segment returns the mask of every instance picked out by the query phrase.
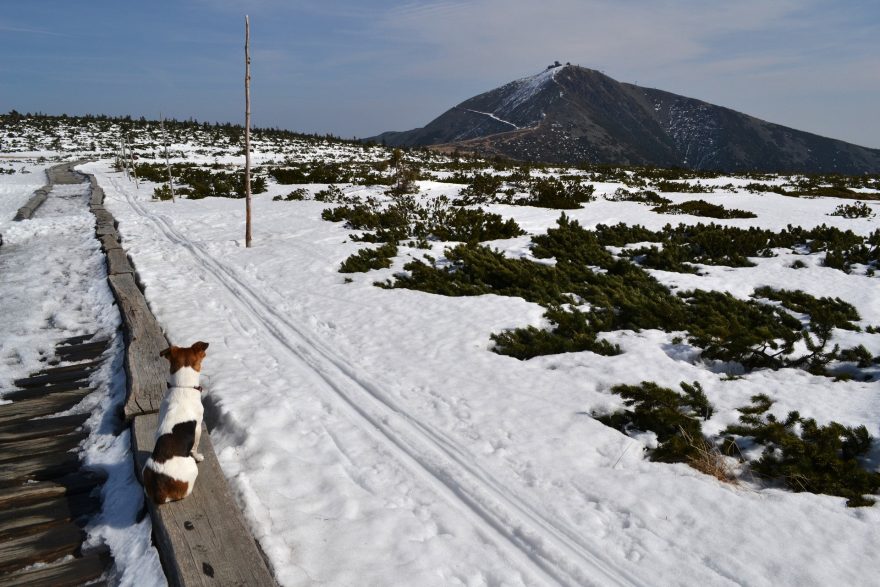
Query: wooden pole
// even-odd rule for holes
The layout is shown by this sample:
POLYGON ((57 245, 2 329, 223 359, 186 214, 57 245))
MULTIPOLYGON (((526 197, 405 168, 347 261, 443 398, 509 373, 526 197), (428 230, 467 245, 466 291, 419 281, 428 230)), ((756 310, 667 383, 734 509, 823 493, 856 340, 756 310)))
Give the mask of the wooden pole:
POLYGON ((161 131, 163 135, 164 151, 167 171, 169 179, 168 181, 172 202, 176 202, 174 190, 173 181, 169 160, 167 134, 164 125, 164 120, 160 112, 160 121, 161 131))
POLYGON ((120 140, 120 158, 121 164, 126 180, 130 180, 127 163, 125 149, 124 135, 120 140))
POLYGON ((246 104, 245 119, 245 180, 246 212, 246 233, 245 235, 246 247, 250 247, 252 238, 251 225, 251 189, 250 166, 250 66, 249 43, 249 18, 246 14, 245 21, 245 100, 246 104))
POLYGON ((131 168, 134 179, 135 184, 137 189, 139 189, 139 184, 133 157, 133 142, 129 140, 129 155, 131 168))

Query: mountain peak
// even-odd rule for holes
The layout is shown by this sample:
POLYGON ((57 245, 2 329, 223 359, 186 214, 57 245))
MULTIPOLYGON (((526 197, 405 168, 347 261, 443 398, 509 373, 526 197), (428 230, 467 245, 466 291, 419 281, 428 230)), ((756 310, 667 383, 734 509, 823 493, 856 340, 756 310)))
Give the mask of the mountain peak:
POLYGON ((570 164, 593 163, 670 166, 733 171, 759 171, 835 173, 880 173, 880 150, 865 148, 766 122, 732 110, 668 92, 621 83, 599 71, 575 65, 555 63, 544 70, 463 101, 423 127, 405 132, 388 132, 373 138, 395 146, 445 145, 486 155, 498 155, 513 159, 570 164))

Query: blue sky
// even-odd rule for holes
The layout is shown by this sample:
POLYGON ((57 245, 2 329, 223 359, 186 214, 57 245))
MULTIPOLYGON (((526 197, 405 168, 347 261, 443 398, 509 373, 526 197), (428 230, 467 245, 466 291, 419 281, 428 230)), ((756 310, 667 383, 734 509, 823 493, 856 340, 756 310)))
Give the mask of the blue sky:
POLYGON ((880 5, 874 0, 657 0, 531 0, 415 1, 195 0, 128 2, 98 0, 8 0, 0 4, 0 111, 129 114, 239 122, 243 120, 243 14, 250 14, 252 34, 252 105, 254 125, 359 137, 420 126, 465 98, 538 71, 556 59, 600 70, 618 80, 658 88, 736 109, 769 121, 880 149, 880 5))

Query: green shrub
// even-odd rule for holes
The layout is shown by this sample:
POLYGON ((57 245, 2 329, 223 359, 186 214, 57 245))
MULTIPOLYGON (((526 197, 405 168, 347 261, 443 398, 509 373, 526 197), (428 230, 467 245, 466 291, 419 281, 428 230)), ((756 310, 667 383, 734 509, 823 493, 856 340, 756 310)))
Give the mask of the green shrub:
POLYGON ((753 471, 767 478, 781 480, 791 491, 827 494, 846 497, 848 507, 871 506, 875 500, 864 496, 877 493, 880 488, 880 473, 865 469, 859 461, 869 452, 873 440, 864 426, 847 427, 835 422, 820 427, 812 418, 804 418, 794 410, 782 422, 768 412, 773 403, 765 394, 752 397, 752 405, 740 409, 740 424, 729 426, 724 433, 749 438, 764 446, 763 456, 751 464, 753 471))
POLYGON ((794 345, 803 338, 800 321, 781 309, 751 300, 743 301, 725 292, 696 290, 682 295, 688 300, 688 321, 686 328, 689 334, 689 342, 702 349, 702 356, 709 359, 739 363, 748 370, 759 368, 782 368, 785 364, 785 357, 794 352, 794 345))
POLYGON ((382 206, 376 199, 322 211, 322 219, 333 221, 347 220, 347 228, 358 230, 374 230, 372 234, 366 234, 354 239, 369 242, 396 242, 409 238, 421 240, 432 238, 441 240, 471 242, 509 238, 521 235, 523 231, 513 219, 504 220, 500 215, 485 212, 481 209, 466 209, 449 206, 446 197, 439 198, 429 205, 420 205, 413 197, 399 196, 391 204, 382 206))
POLYGON ((682 394, 645 380, 639 385, 618 385, 611 388, 611 392, 621 396, 627 409, 608 415, 595 416, 601 423, 628 434, 633 428, 644 432, 651 431, 657 435, 658 447, 648 452, 652 461, 673 463, 678 461, 687 463, 699 458, 700 445, 694 441, 703 438, 701 420, 708 420, 712 415, 713 409, 699 383, 688 384, 681 381, 682 394))
POLYGON ((393 243, 387 243, 375 249, 363 249, 352 255, 342 262, 340 270, 341 273, 365 272, 374 269, 390 268, 393 258, 397 255, 398 249, 397 245, 393 243))
POLYGON ((880 356, 876 357, 873 357, 868 349, 862 345, 860 345, 840 351, 837 358, 842 361, 856 363, 857 368, 867 368, 875 364, 880 363, 880 356))
POLYGON ((735 209, 727 209, 720 205, 711 204, 703 200, 692 200, 676 204, 662 204, 650 210, 654 212, 666 214, 687 214, 695 216, 709 217, 721 219, 746 218, 756 218, 757 216, 751 212, 735 209))
POLYGON ((538 356, 573 352, 590 351, 600 355, 611 356, 622 353, 620 347, 607 341, 597 339, 597 333, 589 322, 589 315, 576 310, 565 311, 557 307, 548 309, 544 316, 554 325, 550 330, 536 328, 532 326, 509 330, 491 335, 491 340, 495 343, 493 351, 499 354, 510 356, 522 360, 526 360, 538 356))
POLYGON ((712 187, 703 185, 698 182, 694 184, 683 182, 661 180, 654 182, 653 186, 661 192, 694 193, 710 193, 714 190, 712 187))
POLYGON ((582 203, 590 202, 595 199, 593 186, 583 184, 577 180, 561 181, 553 177, 537 179, 531 186, 529 198, 515 202, 524 205, 539 207, 561 209, 579 209, 582 203))
POLYGON ((305 200, 308 195, 308 190, 304 188, 299 188, 294 190, 285 196, 280 195, 273 197, 273 201, 300 201, 305 200))
POLYGON ((799 290, 774 289, 766 286, 757 288, 753 293, 753 297, 761 297, 780 302, 786 308, 795 312, 809 315, 813 331, 824 332, 837 328, 856 331, 861 329, 852 322, 862 319, 855 307, 839 298, 830 298, 826 297, 818 298, 799 290))
POLYGON ((461 190, 459 194, 462 199, 456 202, 462 205, 469 205, 477 203, 482 203, 490 201, 501 189, 504 182, 502 177, 489 174, 476 173, 470 181, 469 185, 461 190))
POLYGON ((624 188, 618 188, 613 195, 604 195, 606 200, 615 202, 626 201, 641 203, 656 206, 666 204, 671 204, 672 200, 666 198, 659 195, 653 191, 642 189, 643 190, 630 191, 624 188))
POLYGON ((839 204, 830 215, 835 216, 839 216, 850 219, 861 218, 868 218, 874 215, 872 209, 865 202, 858 202, 851 204, 839 204))
POLYGON ((172 199, 172 195, 171 190, 168 184, 162 184, 154 189, 153 196, 154 200, 166 201, 172 199))

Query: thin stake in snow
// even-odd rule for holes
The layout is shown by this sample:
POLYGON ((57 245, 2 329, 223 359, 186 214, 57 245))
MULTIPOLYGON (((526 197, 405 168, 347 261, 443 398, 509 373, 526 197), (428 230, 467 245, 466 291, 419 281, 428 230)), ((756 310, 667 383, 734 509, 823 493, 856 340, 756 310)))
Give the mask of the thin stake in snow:
POLYGON ((245 115, 245 175, 244 184, 246 200, 246 233, 245 235, 246 247, 251 247, 251 192, 250 169, 250 67, 249 44, 249 18, 246 14, 245 21, 245 104, 246 108, 245 115))
POLYGON ((160 111, 160 125, 163 138, 166 167, 169 179, 168 183, 172 202, 176 201, 175 197, 172 174, 169 161, 167 133, 165 132, 164 120, 160 111))
POLYGON ((133 174, 136 189, 139 189, 139 184, 135 166, 133 155, 133 143, 129 137, 128 148, 128 152, 130 161, 132 176, 133 174))
POLYGON ((119 146, 119 161, 124 172, 126 178, 128 181, 129 177, 127 162, 125 155, 125 144, 124 139, 121 136, 119 146))

